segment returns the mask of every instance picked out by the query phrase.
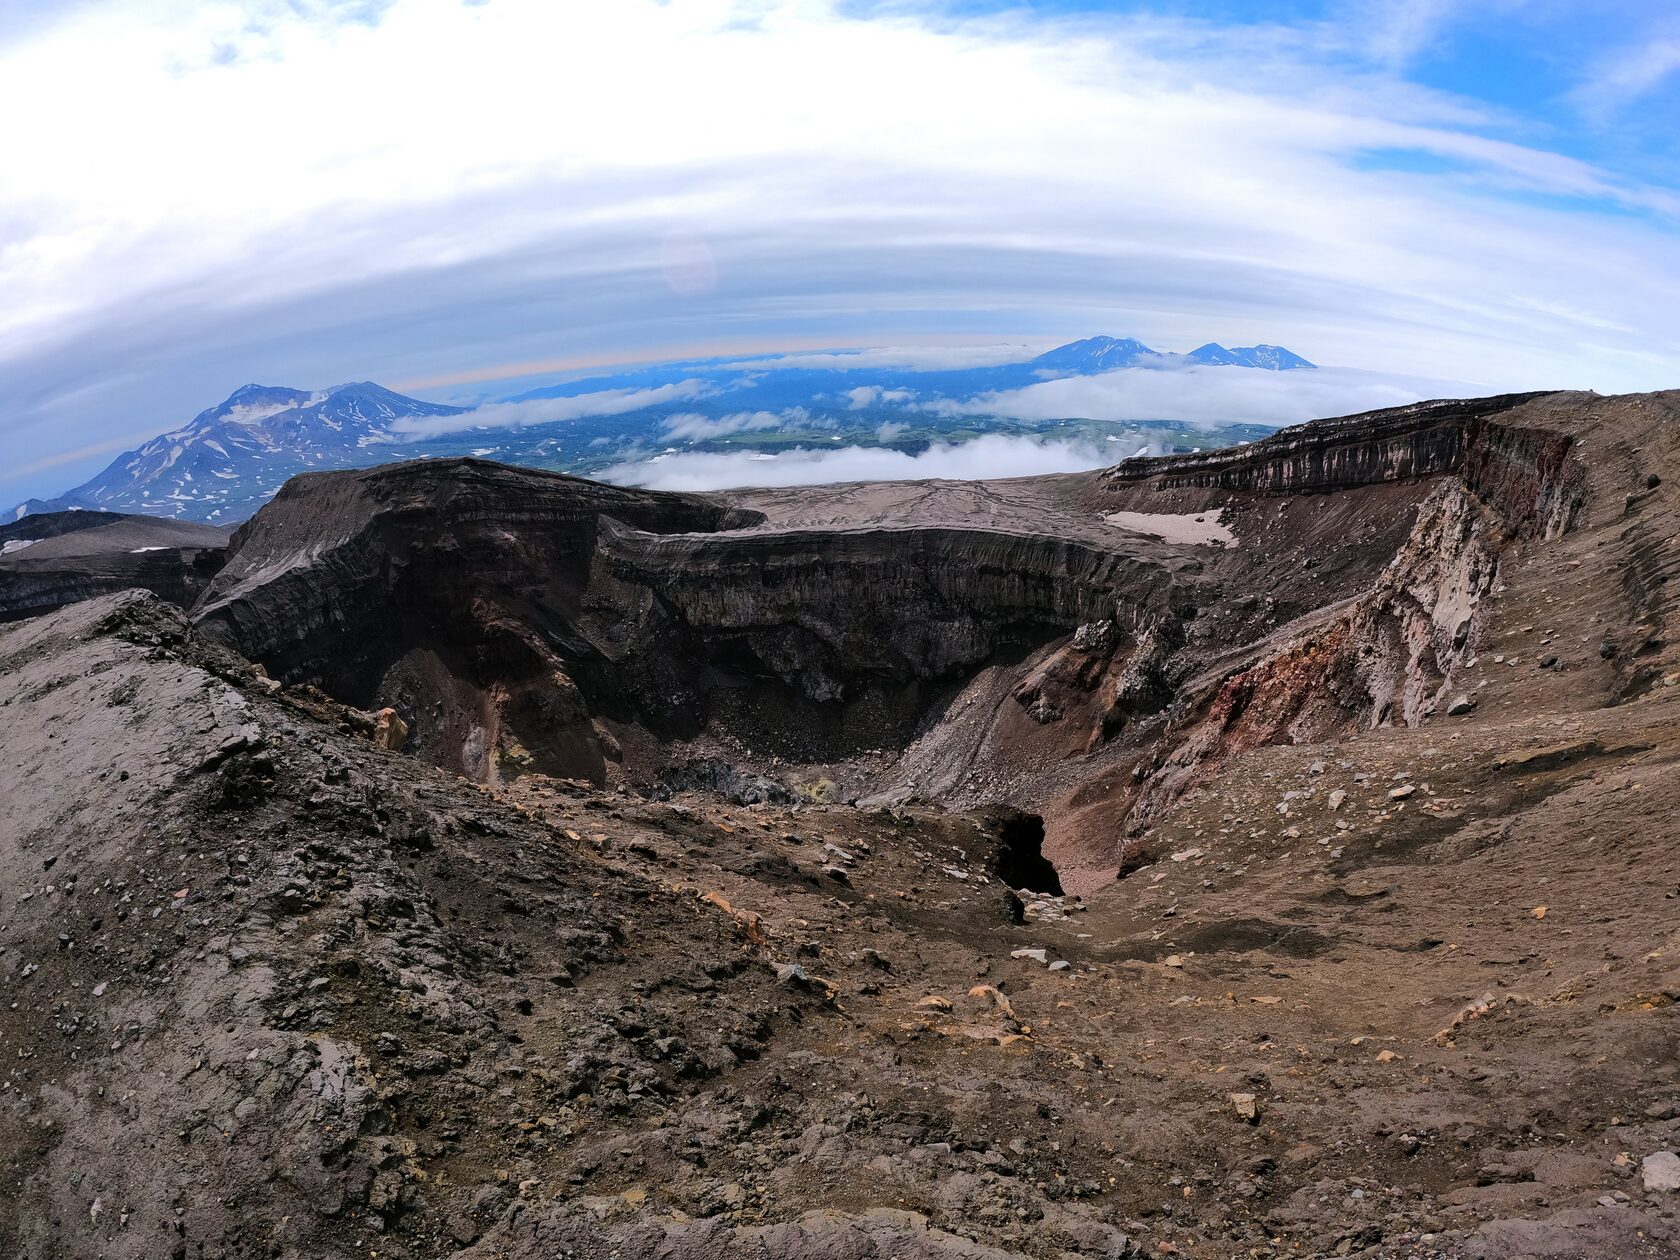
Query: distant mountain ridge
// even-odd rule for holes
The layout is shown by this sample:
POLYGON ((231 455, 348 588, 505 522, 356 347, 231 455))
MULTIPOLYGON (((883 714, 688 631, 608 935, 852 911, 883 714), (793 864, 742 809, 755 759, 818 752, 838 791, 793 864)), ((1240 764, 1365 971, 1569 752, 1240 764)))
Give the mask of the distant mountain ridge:
MULTIPOLYGON (((1312 363, 1279 346, 1228 349, 1210 342, 1187 356, 1160 352, 1133 338, 1095 336, 1063 345, 1019 362, 955 369, 851 367, 840 354, 831 368, 772 367, 716 361, 659 365, 527 391, 504 401, 512 403, 699 384, 659 404, 544 423, 464 425, 458 430, 429 436, 403 423, 468 414, 468 408, 418 400, 363 380, 320 391, 248 383, 183 425, 120 455, 97 476, 53 499, 30 499, 16 508, 12 518, 57 511, 108 511, 233 525, 255 513, 291 476, 310 471, 363 467, 398 460, 463 454, 589 475, 618 461, 673 450, 672 416, 700 417, 697 431, 739 413, 786 416, 784 447, 789 433, 915 451, 934 441, 960 442, 984 432, 1039 430, 1001 417, 932 418, 925 403, 942 398, 975 398, 1027 387, 1053 377, 1095 375, 1130 367, 1226 366, 1280 371, 1313 368, 1312 363)), ((737 443, 773 444, 772 424, 736 434, 737 443)))
POLYGON ((167 517, 191 517, 219 523, 243 520, 294 474, 305 471, 360 466, 381 462, 378 449, 399 440, 391 425, 399 419, 459 415, 467 409, 408 398, 370 382, 356 382, 319 392, 253 384, 242 386, 221 403, 200 413, 189 423, 121 455, 98 476, 53 500, 29 500, 15 515, 78 509, 128 512, 167 517))
POLYGON ((1248 347, 1229 348, 1210 342, 1190 352, 1185 357, 1193 362, 1214 366, 1241 366, 1275 371, 1313 369, 1316 365, 1280 346, 1265 344, 1248 347))
POLYGON ((1186 361, 1205 366, 1232 366, 1278 371, 1315 369, 1316 365, 1284 347, 1269 344, 1230 348, 1211 341, 1182 356, 1156 350, 1135 339, 1098 336, 1060 346, 1033 359, 1032 364, 1041 369, 1074 371, 1083 374, 1113 370, 1154 360, 1167 364, 1177 361, 1186 361))

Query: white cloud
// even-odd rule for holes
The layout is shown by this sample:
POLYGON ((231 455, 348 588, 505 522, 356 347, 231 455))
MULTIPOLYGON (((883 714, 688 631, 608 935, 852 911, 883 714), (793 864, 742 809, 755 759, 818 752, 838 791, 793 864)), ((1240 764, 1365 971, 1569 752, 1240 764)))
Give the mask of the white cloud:
MULTIPOLYGON (((233 309, 559 243, 567 278, 636 277, 640 319, 654 319, 659 299, 698 302, 754 269, 754 241, 798 242, 811 263, 831 268, 875 254, 874 279, 889 294, 891 251, 956 243, 975 257, 1045 249, 1071 260, 1148 262, 1151 285, 1125 289, 1142 323, 1185 314, 1194 264, 1272 270, 1278 341, 1307 317, 1368 357, 1372 322, 1407 324, 1406 358, 1463 359, 1465 338, 1526 348, 1568 322, 1510 309, 1506 296, 1608 314, 1631 306, 1658 343, 1673 329, 1671 293, 1639 224, 1607 221, 1588 233, 1552 212, 1465 196, 1476 183, 1675 212, 1680 199, 1561 155, 1438 123, 1444 108, 1420 90, 1360 93, 1317 66, 1314 93, 1263 93, 1207 73, 1208 60, 1155 46, 1122 23, 945 23, 905 14, 862 19, 837 0, 623 0, 601 6, 506 0, 487 5, 391 0, 373 20, 346 20, 341 6, 266 0, 207 6, 183 0, 96 0, 0 52, 0 113, 16 119, 53 100, 51 124, 0 129, 9 248, 0 258, 0 362, 43 349, 119 306, 155 298, 233 309), (1463 166, 1451 182, 1349 168, 1370 149, 1405 149, 1463 166), (606 227, 632 232, 637 245, 618 258, 594 247, 606 227), (448 65, 447 90, 414 92, 415 67, 448 65), (1302 300, 1308 283, 1336 286, 1335 311, 1302 300), (879 69, 870 93, 855 92, 854 65, 879 69)), ((970 266, 910 300, 978 312, 996 307, 985 266, 970 266)), ((1099 300, 1101 268, 1076 268, 1054 295, 1062 312, 1099 300)), ((1397 10, 1402 50, 1450 6, 1415 0, 1397 10)))
POLYGON ((738 412, 715 418, 696 413, 681 413, 670 417, 663 423, 666 436, 676 439, 701 440, 720 437, 743 432, 772 429, 801 424, 809 419, 809 414, 804 408, 796 407, 779 412, 760 411, 738 412))
POLYGON ((991 415, 1027 420, 1078 418, 1119 421, 1159 419, 1199 424, 1248 423, 1281 425, 1408 404, 1424 398, 1474 396, 1490 392, 1487 388, 1464 382, 1438 381, 1336 368, 1283 372, 1195 365, 1175 367, 1134 367, 1094 376, 1062 378, 964 400, 948 399, 925 405, 926 410, 939 415, 991 415))
POLYGON ((849 410, 860 410, 882 403, 895 403, 907 401, 915 397, 915 392, 907 389, 891 389, 880 386, 863 386, 844 392, 849 401, 849 410))
POLYGON ((877 440, 884 443, 894 440, 910 428, 907 424, 888 421, 878 426, 876 433, 877 440))
POLYGON ((577 395, 512 402, 488 403, 457 416, 406 419, 395 422, 393 429, 401 435, 418 438, 483 428, 513 428, 599 416, 619 415, 648 407, 705 396, 711 388, 704 380, 690 379, 655 387, 636 389, 627 388, 596 391, 577 395))
POLYGON ((1028 438, 988 435, 960 444, 936 444, 915 456, 889 449, 848 446, 830 449, 796 449, 770 458, 754 453, 683 453, 614 466, 601 474, 603 480, 658 489, 693 491, 730 488, 811 485, 858 481, 894 481, 939 478, 963 480, 986 479, 1086 470, 1117 462, 1112 456, 1084 443, 1033 440, 1028 438))

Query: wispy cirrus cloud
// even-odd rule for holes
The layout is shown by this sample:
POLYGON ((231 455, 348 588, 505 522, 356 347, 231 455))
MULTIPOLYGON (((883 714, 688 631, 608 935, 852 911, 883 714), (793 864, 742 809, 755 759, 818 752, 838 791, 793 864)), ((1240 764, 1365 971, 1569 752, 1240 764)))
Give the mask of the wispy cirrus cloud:
POLYGON ((1668 83, 1680 72, 1680 18, 1671 18, 1656 30, 1647 32, 1644 37, 1614 47, 1588 60, 1581 81, 1570 93, 1570 99, 1593 117, 1608 123, 1622 112, 1668 83))
POLYGON ((722 365, 737 370, 828 369, 843 371, 899 368, 916 371, 951 370, 1021 362, 1054 343, 1052 339, 1044 338, 1031 343, 900 346, 790 353, 737 359, 722 365))

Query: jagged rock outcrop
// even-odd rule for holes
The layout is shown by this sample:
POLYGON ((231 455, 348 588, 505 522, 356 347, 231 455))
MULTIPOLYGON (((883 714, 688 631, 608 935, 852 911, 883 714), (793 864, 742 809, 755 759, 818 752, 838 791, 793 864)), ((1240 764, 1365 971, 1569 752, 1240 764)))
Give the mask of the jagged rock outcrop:
POLYGON ((1543 416, 1547 403, 1566 399, 1578 408, 1581 395, 1529 393, 1468 400, 1445 400, 1297 425, 1251 445, 1206 453, 1124 461, 1105 476, 1113 490, 1140 484, 1157 491, 1197 488, 1271 495, 1329 493, 1366 485, 1456 476, 1497 508, 1510 529, 1552 537, 1568 528, 1584 496, 1584 478, 1568 456, 1574 438, 1563 428, 1546 427, 1543 416))
POLYGON ((1211 777, 1221 762, 1255 747, 1276 743, 1307 743, 1337 738, 1363 726, 1401 723, 1413 727, 1447 703, 1461 667, 1472 659, 1484 602, 1497 581, 1498 518, 1462 484, 1447 483, 1425 504, 1411 535, 1371 591, 1328 620, 1283 640, 1245 669, 1191 691, 1182 702, 1183 715, 1167 729, 1134 776, 1144 784, 1131 805, 1129 820, 1133 832, 1161 813, 1188 790, 1211 777))

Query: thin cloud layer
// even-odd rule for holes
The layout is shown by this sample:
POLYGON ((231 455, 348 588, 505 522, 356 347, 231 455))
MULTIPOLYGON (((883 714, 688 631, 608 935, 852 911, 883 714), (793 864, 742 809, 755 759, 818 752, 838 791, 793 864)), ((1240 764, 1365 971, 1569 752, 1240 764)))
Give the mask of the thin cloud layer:
POLYGON ((394 431, 406 437, 421 438, 480 429, 514 428, 600 416, 620 415, 652 406, 702 397, 711 390, 708 383, 697 378, 644 389, 625 388, 597 391, 577 395, 512 402, 489 403, 455 416, 400 420, 393 425, 394 431))
POLYGON ((683 413, 671 416, 662 424, 665 435, 673 439, 702 440, 751 431, 774 429, 806 422, 810 414, 803 408, 796 407, 777 412, 762 411, 740 412, 714 418, 695 413, 683 413))
POLYGON ((813 369, 819 370, 902 369, 914 371, 954 370, 1022 362, 1053 343, 1047 339, 1033 343, 903 346, 812 352, 787 353, 757 358, 742 358, 723 365, 738 370, 813 369))
POLYGON ((693 491, 748 487, 771 487, 828 484, 856 481, 891 481, 933 479, 980 480, 1086 470, 1116 462, 1114 456, 1086 443, 1049 441, 989 434, 962 444, 936 444, 915 455, 886 448, 845 446, 832 449, 799 449, 773 456, 751 453, 682 453, 614 466, 601 474, 603 480, 655 489, 693 491))
POLYGON ((1222 367, 1186 366, 1173 368, 1129 368, 1099 375, 1043 381, 1017 390, 985 394, 967 399, 945 399, 921 405, 923 409, 938 415, 986 415, 1033 421, 1073 418, 1104 420, 1170 420, 1197 424, 1252 423, 1281 425, 1408 404, 1425 398, 1476 396, 1490 391, 1466 382, 1436 381, 1343 369, 1288 372, 1269 372, 1222 367))

